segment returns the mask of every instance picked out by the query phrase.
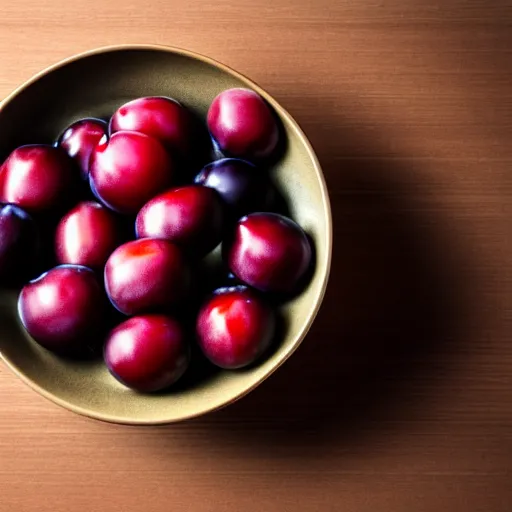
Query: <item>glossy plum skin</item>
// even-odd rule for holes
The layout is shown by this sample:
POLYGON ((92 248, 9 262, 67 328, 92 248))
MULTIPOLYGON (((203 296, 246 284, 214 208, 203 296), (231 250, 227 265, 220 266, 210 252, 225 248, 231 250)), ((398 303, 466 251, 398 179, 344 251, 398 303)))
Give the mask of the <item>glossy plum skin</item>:
POLYGON ((227 205, 231 213, 238 218, 247 213, 261 209, 267 204, 270 190, 269 182, 266 176, 251 163, 240 159, 230 158, 226 158, 207 164, 195 178, 195 183, 215 189, 227 205))
POLYGON ((82 353, 87 346, 97 341, 99 330, 103 323, 107 304, 103 290, 94 272, 86 267, 70 265, 65 265, 56 267, 30 282, 22 289, 18 301, 18 312, 22 323, 24 327, 34 340, 44 347, 55 352, 65 354, 75 354, 82 353))
POLYGON ((108 124, 103 120, 92 118, 86 118, 75 122, 66 129, 59 138, 57 143, 76 163, 80 168, 82 179, 87 181, 89 173, 89 163, 92 152, 101 139, 107 136, 108 130, 108 124))
POLYGON ((108 258, 120 243, 119 227, 115 215, 105 207, 94 201, 86 201, 80 203, 76 206, 62 218, 57 227, 55 237, 55 253, 59 264, 74 264, 102 270, 108 258))
POLYGON ((19 283, 28 278, 33 270, 37 259, 39 246, 37 228, 32 217, 19 207, 9 204, 0 204, 0 285, 6 285, 8 286, 19 283))
POLYGON ((261 291, 287 294, 294 291, 311 264, 312 256, 312 250, 308 237, 299 225, 290 219, 281 215, 273 213, 255 213, 242 218, 236 226, 233 240, 228 250, 228 262, 231 272, 243 282, 261 291))
POLYGON ((108 368, 115 378, 128 387, 141 392, 155 392, 171 386, 184 374, 189 364, 190 352, 185 340, 183 331, 179 324, 172 318, 162 315, 144 315, 130 318, 112 330, 107 339, 104 350, 104 358, 108 368))
POLYGON ((58 210, 68 203, 76 193, 76 185, 78 181, 78 173, 72 161, 63 150, 47 145, 29 145, 19 147, 12 152, 0 168, 0 201, 17 205, 30 213, 37 213, 58 210))
POLYGON ((197 185, 191 185, 170 190, 152 199, 140 210, 136 220, 136 233, 139 238, 149 237, 162 238, 169 240, 182 248, 194 257, 201 257, 216 247, 222 241, 224 214, 222 200, 215 190, 197 185))
POLYGON ((109 298, 114 306, 122 313, 128 315, 164 310, 187 298, 189 290, 191 277, 188 265, 180 249, 175 245, 166 240, 146 238, 125 243, 116 249, 109 258, 105 267, 105 287, 109 298))
POLYGON ((111 134, 120 131, 133 131, 143 133, 157 139, 175 154, 184 155, 190 150, 192 137, 193 125, 190 112, 178 102, 170 98, 164 97, 145 97, 133 100, 121 106, 114 114, 111 119, 110 126, 111 134))
POLYGON ((262 300, 246 287, 234 287, 218 290, 213 296, 201 309, 197 319, 196 330, 199 345, 206 357, 214 364, 225 369, 235 369, 247 366, 259 358, 269 346, 273 339, 275 331, 275 317, 273 312, 262 300))
POLYGON ((171 183, 173 172, 173 165, 169 155, 162 145, 158 140, 143 134, 135 132, 115 132, 109 140, 103 142, 96 146, 91 156, 89 177, 91 189, 95 195, 104 205, 117 212, 127 214, 136 214, 141 207, 150 199, 167 188, 171 183))
POLYGON ((211 135, 218 145, 221 151, 230 156, 257 160, 270 157, 277 147, 279 136, 279 132, 276 120, 270 108, 260 95, 251 90, 242 88, 236 88, 223 91, 213 100, 207 115, 207 124, 211 135))

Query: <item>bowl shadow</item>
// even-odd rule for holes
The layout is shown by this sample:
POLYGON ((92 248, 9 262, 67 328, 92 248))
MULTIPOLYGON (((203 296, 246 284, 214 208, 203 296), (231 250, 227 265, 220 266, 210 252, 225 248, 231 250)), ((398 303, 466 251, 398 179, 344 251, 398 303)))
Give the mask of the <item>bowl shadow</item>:
POLYGON ((406 167, 397 159, 374 157, 380 150, 365 142, 365 134, 350 132, 326 108, 318 114, 319 105, 315 101, 314 109, 323 121, 324 134, 317 124, 308 128, 308 121, 301 123, 307 133, 314 134, 313 143, 332 136, 334 129, 346 148, 367 148, 367 155, 344 156, 329 150, 316 149, 329 186, 334 226, 334 241, 331 276, 322 308, 307 338, 296 354, 270 378, 242 400, 201 420, 215 441, 248 451, 256 456, 263 450, 317 455, 320 449, 330 450, 334 439, 351 442, 371 425, 375 432, 379 423, 420 405, 413 397, 423 379, 443 373, 450 362, 450 341, 463 329, 468 294, 461 256, 443 221, 435 218, 436 213, 419 207, 421 190, 410 176, 415 176, 414 162, 406 167))

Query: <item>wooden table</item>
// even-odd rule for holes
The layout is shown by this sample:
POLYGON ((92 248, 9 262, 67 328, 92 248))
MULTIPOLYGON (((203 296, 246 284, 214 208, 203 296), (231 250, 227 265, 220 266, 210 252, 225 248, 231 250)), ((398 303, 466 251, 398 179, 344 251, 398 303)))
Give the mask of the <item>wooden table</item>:
POLYGON ((2 3, 0 23, 0 98, 40 69, 76 52, 112 43, 147 42, 177 45, 211 55, 257 80, 299 120, 318 152, 330 189, 335 225, 335 245, 332 278, 323 310, 302 348, 285 366, 249 397, 219 413, 183 424, 159 428, 132 428, 99 423, 76 416, 39 397, 0 365, 0 512, 131 512, 290 511, 387 512, 509 512, 512 508, 512 211, 512 3, 506 0, 390 0, 383 2, 360 0, 196 0, 72 0, 20 0, 2 3))

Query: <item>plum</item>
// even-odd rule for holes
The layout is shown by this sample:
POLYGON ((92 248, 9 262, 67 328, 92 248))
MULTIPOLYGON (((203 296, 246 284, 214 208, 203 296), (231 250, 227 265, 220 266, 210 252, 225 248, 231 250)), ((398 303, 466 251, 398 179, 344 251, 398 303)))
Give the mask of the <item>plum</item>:
POLYGON ((193 141, 193 122, 190 112, 182 105, 174 99, 166 97, 143 97, 131 101, 121 106, 113 115, 110 122, 111 133, 122 131, 133 131, 143 133, 157 139, 175 154, 183 156, 189 152, 193 141))
POLYGON ((169 241, 161 239, 144 238, 138 240, 127 242, 116 249, 109 258, 105 266, 105 287, 109 298, 114 306, 122 313, 129 315, 165 310, 188 298, 191 279, 190 269, 180 249, 169 241))
POLYGON ((251 160, 260 160, 270 157, 276 149, 279 139, 279 131, 275 116, 263 98, 255 91, 243 88, 233 88, 221 92, 213 101, 208 111, 207 122, 210 133, 222 152, 230 156, 244 158, 251 160))
POLYGON ((38 257, 39 247, 39 239, 37 227, 32 217, 22 209, 12 204, 0 204, 0 284, 9 286, 22 283, 26 279, 30 278, 35 266, 38 257))
POLYGON ((227 369, 235 369, 244 367, 252 363, 261 356, 273 340, 276 322, 274 311, 252 291, 245 287, 233 287, 218 290, 200 311, 197 319, 196 330, 199 345, 206 357, 215 365, 227 369))
POLYGON ((140 210, 136 220, 136 233, 139 238, 146 237, 164 238, 178 245, 194 257, 200 258, 213 249, 222 241, 223 227, 223 205, 219 195, 213 189, 196 185, 191 185, 170 190, 152 199, 140 210))
POLYGON ((230 158, 226 158, 209 163, 202 169, 195 179, 195 183, 215 189, 226 203, 232 216, 237 219, 246 214, 263 209, 268 205, 271 187, 267 176, 251 163, 240 159, 230 158))
POLYGON ((158 140, 138 132, 119 131, 113 134, 109 140, 104 140, 97 145, 91 156, 89 170, 89 176, 91 188, 95 196, 107 207, 120 213, 129 214, 136 214, 141 207, 154 196, 167 188, 171 183, 173 175, 173 163, 168 153, 158 140))
POLYGON ((120 234, 118 222, 114 214, 105 207, 94 201, 83 201, 76 206, 62 218, 57 227, 55 237, 55 251, 58 262, 62 264, 75 264, 102 270, 108 258, 120 243, 120 234))
POLYGON ((107 303, 104 292, 94 272, 86 267, 73 265, 61 265, 50 270, 24 286, 18 298, 18 311, 21 322, 28 333, 34 340, 47 349, 62 354, 73 355, 85 353, 87 348, 97 343, 99 334, 104 322, 107 303))
POLYGON ((15 204, 32 214, 37 213, 60 210, 69 204, 76 194, 79 174, 72 161, 62 149, 47 145, 26 145, 15 149, 9 156, 0 168, 0 201, 15 204))
POLYGON ((91 155, 94 149, 103 138, 106 138, 108 131, 108 124, 104 121, 100 119, 90 118, 84 118, 73 123, 62 133, 57 142, 58 146, 62 148, 76 163, 80 168, 82 179, 87 180, 89 173, 89 163, 91 155))
POLYGON ((306 234, 301 227, 292 220, 284 216, 274 213, 253 213, 241 219, 236 226, 234 236, 226 251, 229 267, 235 276, 245 283, 261 291, 287 294, 294 292, 301 279, 309 268, 312 260, 312 247, 306 234))
POLYGON ((126 386, 141 392, 155 392, 168 387, 176 382, 184 373, 188 367, 190 356, 190 351, 185 341, 183 329, 174 319, 163 315, 142 315, 133 317, 125 321, 112 330, 107 339, 104 350, 104 357, 106 364, 113 376, 126 386))

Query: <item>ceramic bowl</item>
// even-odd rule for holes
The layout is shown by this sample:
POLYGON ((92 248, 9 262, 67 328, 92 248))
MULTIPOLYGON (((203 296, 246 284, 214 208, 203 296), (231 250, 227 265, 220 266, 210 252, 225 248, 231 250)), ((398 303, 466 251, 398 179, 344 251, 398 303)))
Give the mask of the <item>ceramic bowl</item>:
POLYGON ((304 339, 319 310, 327 284, 330 266, 332 235, 329 199, 321 169, 312 147, 296 122, 268 93, 239 73, 207 57, 181 49, 143 45, 128 45, 99 49, 75 56, 46 69, 22 85, 3 101, 0 107, 0 162, 13 149, 21 144, 53 142, 67 125, 81 117, 109 117, 122 103, 140 96, 173 96, 204 119, 212 99, 223 90, 234 87, 245 87, 253 89, 263 96, 274 109, 281 122, 287 142, 283 156, 271 171, 288 203, 293 217, 310 234, 316 249, 316 265, 311 281, 303 293, 283 307, 284 329, 271 354, 255 365, 246 370, 209 372, 201 377, 185 379, 183 383, 165 393, 145 395, 133 392, 122 386, 110 375, 102 361, 74 361, 61 359, 34 343, 20 326, 16 312, 17 292, 0 293, 0 355, 9 368, 37 392, 56 403, 82 415, 111 422, 131 424, 164 424, 199 416, 227 405, 242 397, 255 388, 289 358, 304 339))

